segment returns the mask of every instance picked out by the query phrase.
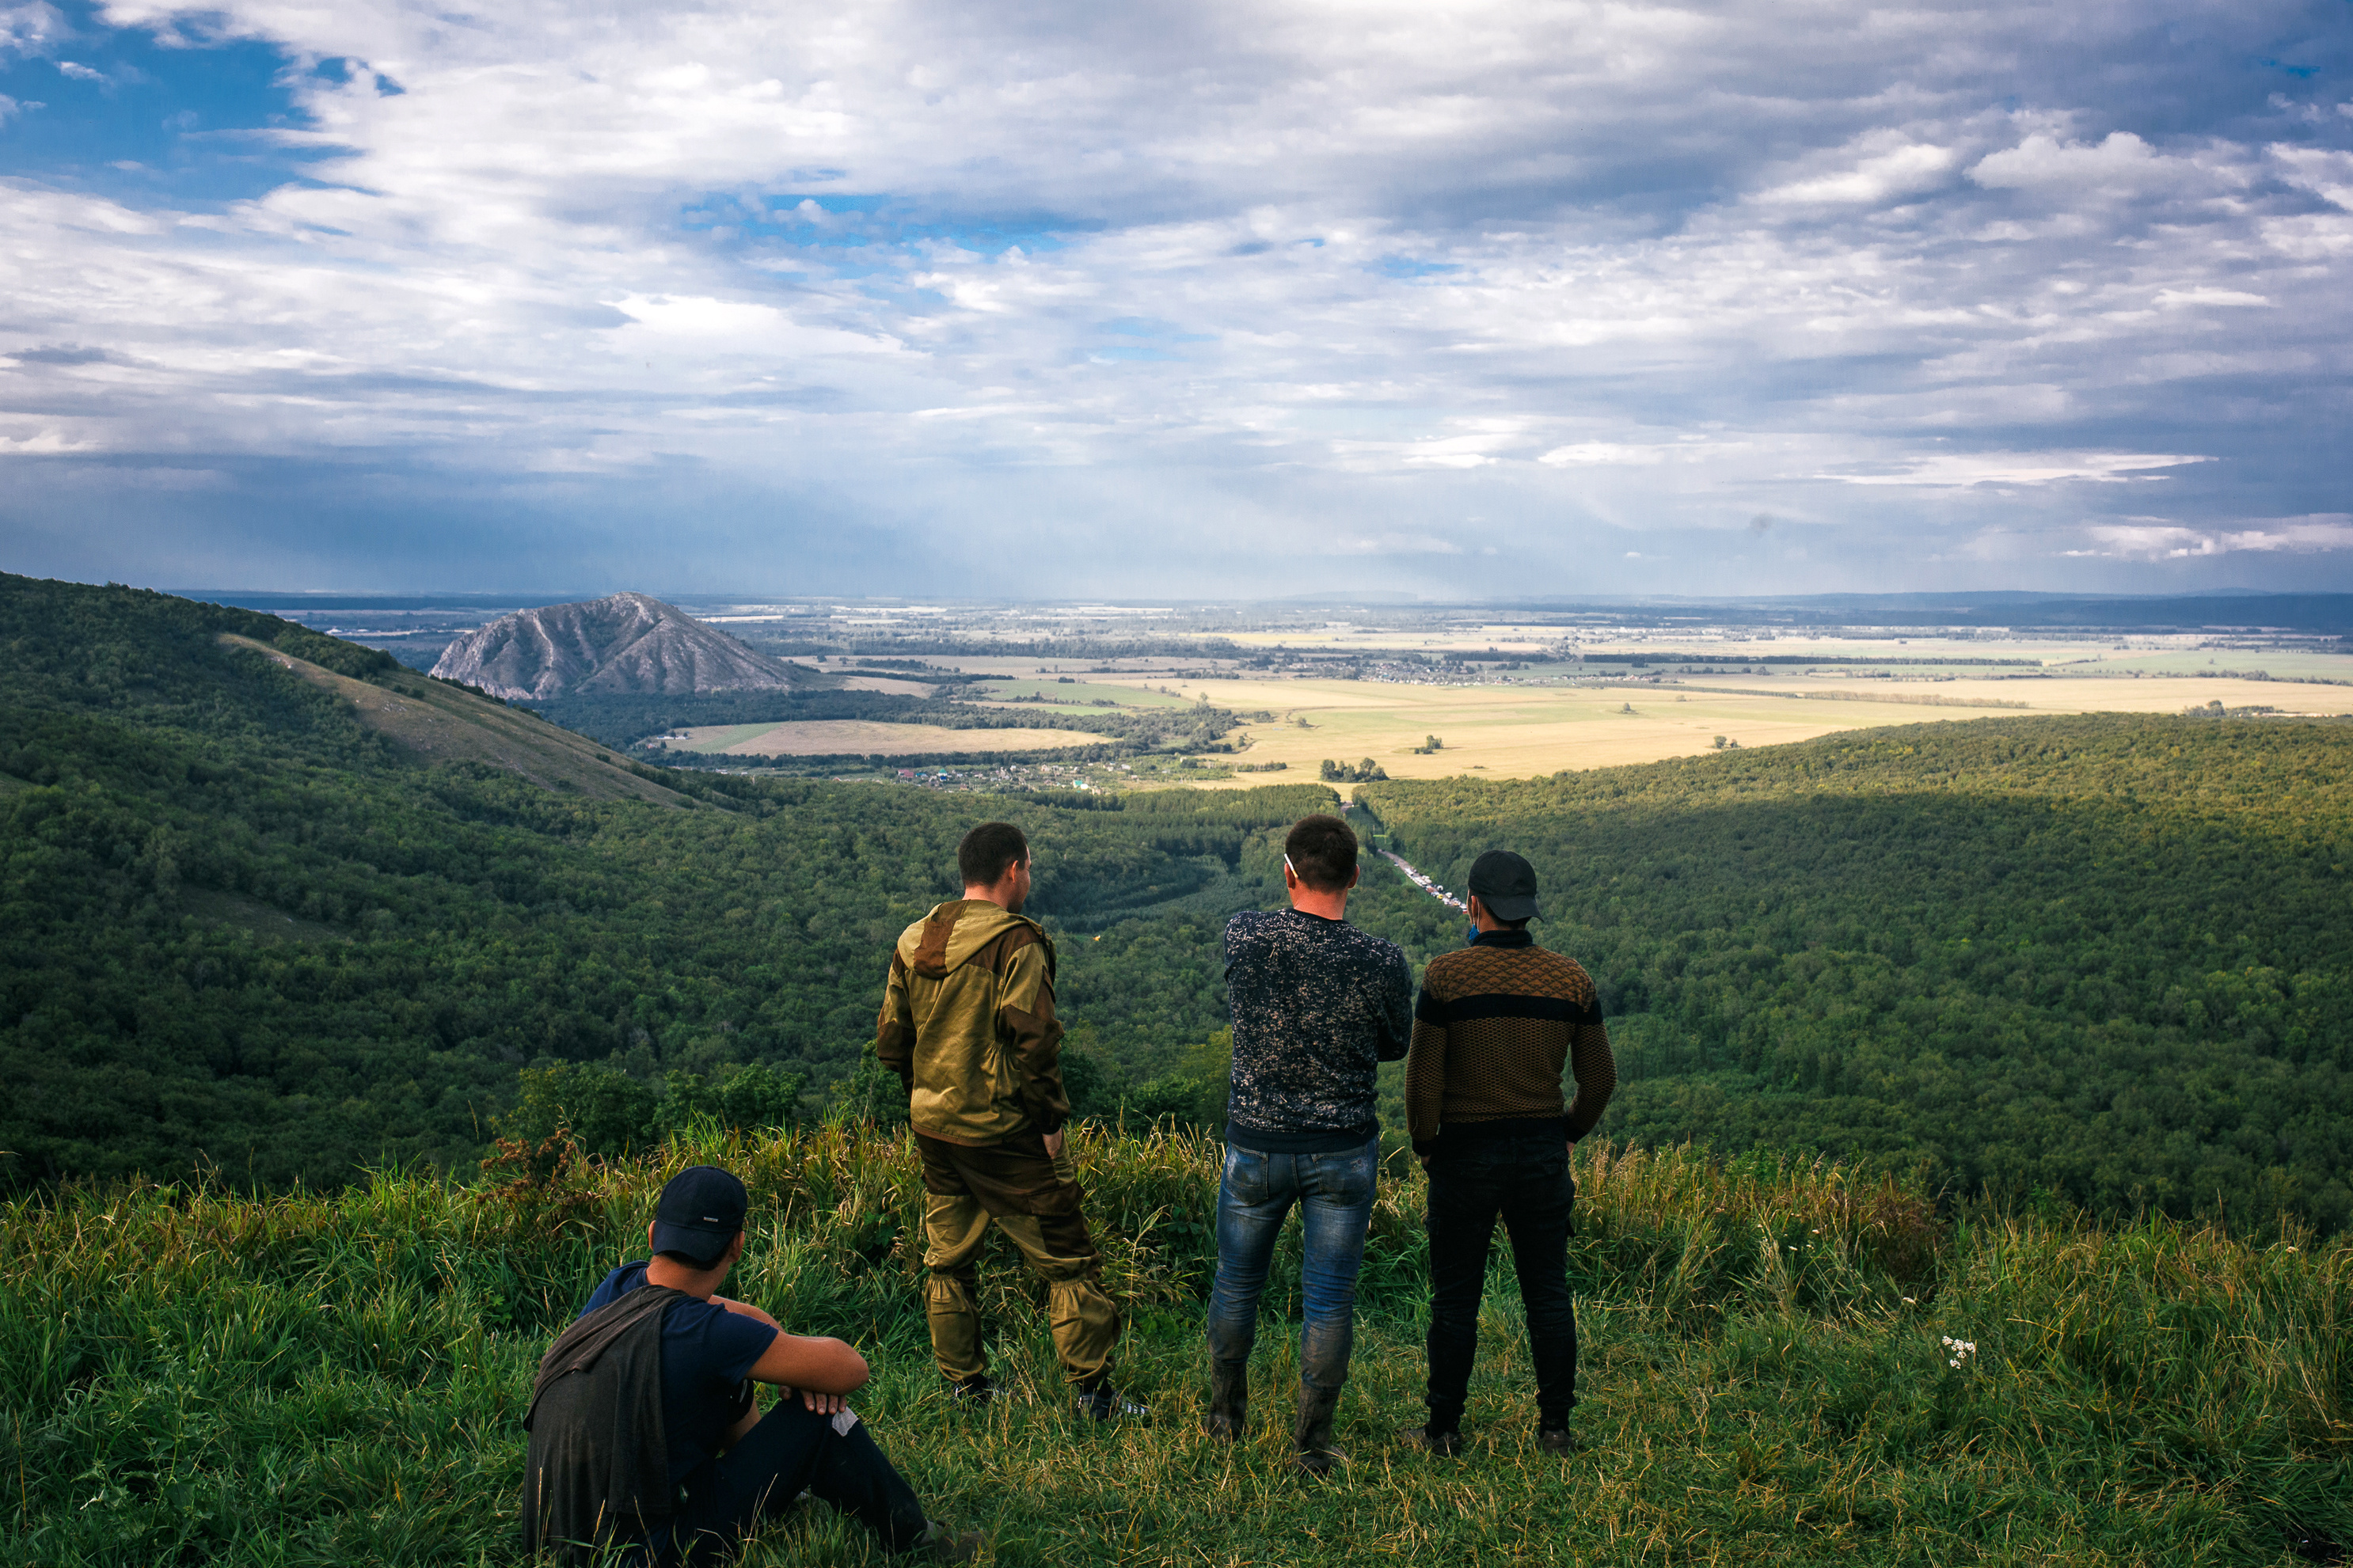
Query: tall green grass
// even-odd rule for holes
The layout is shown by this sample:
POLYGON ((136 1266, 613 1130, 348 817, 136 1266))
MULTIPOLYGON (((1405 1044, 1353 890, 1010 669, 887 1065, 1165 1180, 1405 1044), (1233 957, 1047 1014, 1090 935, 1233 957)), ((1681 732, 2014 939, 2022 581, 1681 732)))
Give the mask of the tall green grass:
MULTIPOLYGON (((2237 1240, 2215 1228, 2161 1220, 2105 1230, 2070 1215, 1940 1217, 1926 1194, 1895 1176, 1754 1156, 1726 1165, 1695 1152, 1583 1151, 1572 1268, 1583 1324, 1583 1456, 1556 1460, 1534 1447, 1532 1388, 1507 1263, 1493 1278, 1463 1458, 1438 1461, 1400 1448, 1392 1429, 1419 1416, 1424 1266, 1421 1179, 1394 1152, 1374 1220, 1341 1441, 1352 1462, 1322 1483, 1286 1469, 1298 1280, 1295 1226, 1270 1290, 1250 1441, 1229 1450, 1199 1436, 1200 1303, 1213 1268, 1217 1144, 1193 1132, 1082 1131, 1074 1141, 1112 1286, 1130 1314, 1120 1377, 1158 1409, 1154 1423, 1095 1429, 1068 1415, 1031 1279, 998 1243, 984 1263, 999 1372, 1020 1395, 982 1414, 946 1407, 915 1297, 921 1189, 904 1136, 838 1124, 771 1138, 706 1132, 638 1162, 585 1162, 560 1145, 514 1146, 474 1182, 393 1171, 339 1193, 268 1198, 143 1185, 73 1190, 0 1206, 0 1513, 11 1563, 476 1563, 512 1557, 524 1398, 538 1352, 611 1265, 638 1253, 655 1191, 681 1165, 710 1160, 743 1173, 754 1193, 753 1243, 731 1289, 800 1329, 854 1340, 879 1369, 859 1406, 938 1513, 992 1531, 999 1563, 2284 1563, 2353 1536, 2353 1244, 2237 1240)), ((810 1504, 753 1545, 751 1563, 876 1562, 862 1534, 810 1504)))

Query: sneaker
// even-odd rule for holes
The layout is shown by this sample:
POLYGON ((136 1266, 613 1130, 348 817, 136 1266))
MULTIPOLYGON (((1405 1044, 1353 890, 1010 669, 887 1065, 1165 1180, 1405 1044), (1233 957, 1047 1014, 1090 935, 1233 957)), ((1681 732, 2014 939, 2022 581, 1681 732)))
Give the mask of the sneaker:
POLYGON ((981 1407, 991 1404, 997 1395, 997 1389, 987 1373, 979 1373, 952 1385, 951 1399, 953 1404, 971 1407, 981 1407))
POLYGON ((1566 1428, 1540 1428, 1537 1434, 1538 1447, 1545 1453, 1560 1456, 1567 1456, 1582 1451, 1584 1445, 1572 1430, 1566 1428))
POLYGON ((933 1561, 948 1563, 968 1563, 976 1557, 987 1543, 987 1534, 978 1531, 958 1532, 941 1521, 932 1521, 914 1548, 933 1561))
POLYGON ((1076 1395, 1075 1405, 1079 1415, 1099 1422, 1106 1422, 1117 1419, 1143 1420, 1151 1416, 1149 1408, 1122 1394, 1107 1382, 1091 1390, 1082 1390, 1076 1395))
POLYGON ((1399 1428, 1398 1438, 1408 1446, 1437 1456, 1451 1458, 1459 1454, 1462 1446, 1462 1438, 1459 1430, 1431 1430, 1426 1423, 1399 1428))

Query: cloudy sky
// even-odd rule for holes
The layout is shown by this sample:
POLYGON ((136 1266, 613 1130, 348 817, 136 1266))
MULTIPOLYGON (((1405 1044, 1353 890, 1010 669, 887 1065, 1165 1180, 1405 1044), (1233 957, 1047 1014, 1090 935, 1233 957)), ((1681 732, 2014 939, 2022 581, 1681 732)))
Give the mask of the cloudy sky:
POLYGON ((1261 596, 1364 587, 1451 596, 2010 587, 2138 592, 2223 586, 2353 589, 2353 13, 2343 0, 1991 0, 1968 6, 1134 0, 636 6, 513 0, 470 14, 387 0, 216 0, 203 8, 0 3, 0 569, 165 585, 335 589, 1261 596))

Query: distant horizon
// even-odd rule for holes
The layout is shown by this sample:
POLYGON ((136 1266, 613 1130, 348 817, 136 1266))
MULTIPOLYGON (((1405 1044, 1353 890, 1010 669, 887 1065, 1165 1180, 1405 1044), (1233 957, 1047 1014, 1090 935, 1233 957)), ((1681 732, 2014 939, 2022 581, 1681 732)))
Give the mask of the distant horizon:
POLYGON ((660 601, 938 603, 979 607, 1000 605, 1134 607, 1152 604, 1176 606, 1302 606, 1322 605, 1425 609, 1533 609, 1651 605, 1748 605, 1911 603, 1926 605, 1959 601, 2177 602, 2209 598, 2343 599, 2353 604, 2353 591, 2220 586, 2183 592, 2105 593, 2001 588, 1761 595, 1600 595, 1475 598, 1419 596, 1390 591, 1356 595, 1341 590, 1266 597, 1090 595, 1054 596, 828 594, 632 588, 575 592, 538 590, 502 594, 471 591, 452 593, 158 587, 152 590, 175 596, 259 608, 267 602, 315 603, 317 607, 393 608, 404 605, 543 607, 636 592, 660 601))

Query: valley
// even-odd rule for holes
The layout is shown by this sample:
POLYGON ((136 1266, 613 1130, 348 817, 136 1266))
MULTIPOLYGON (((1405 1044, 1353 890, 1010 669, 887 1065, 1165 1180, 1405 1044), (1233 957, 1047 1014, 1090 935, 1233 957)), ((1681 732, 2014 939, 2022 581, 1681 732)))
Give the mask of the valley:
MULTIPOLYGON (((657 1087, 684 1073, 715 1083, 753 1067, 797 1078, 811 1115, 854 1100, 888 942, 953 887, 953 843, 980 814, 1022 822, 1040 855, 1035 911, 1066 942, 1060 996, 1087 1103, 1218 1118, 1223 918, 1279 901, 1280 833, 1302 813, 1350 801, 1365 832, 1458 897, 1470 857, 1492 842, 1527 852, 1554 889, 1546 938, 1594 970, 1622 1053, 1613 1129, 1637 1139, 1915 1160, 1958 1192, 2045 1192, 2088 1207, 2351 1221, 2353 952, 2341 917, 2353 856, 2353 725, 2320 719, 1986 709, 1704 692, 1699 684, 1828 681, 1746 672, 1666 681, 1428 683, 1154 676, 1183 706, 1134 710, 1144 719, 1240 710, 1251 749, 1105 763, 923 768, 930 790, 647 764, 536 716, 280 621, 149 595, 7 580, 0 608, 19 660, 5 674, 0 774, 9 862, 0 1062, 26 1089, 0 1124, 10 1183, 231 1168, 260 1186, 337 1184, 385 1158, 462 1166, 516 1103, 520 1071, 569 1063, 657 1087), (1387 782, 1315 781, 1332 755, 1385 764, 1387 782), (1682 757, 1611 763, 1643 725, 1682 757), (1273 773, 1234 770, 1281 744, 1298 763, 1273 773), (1853 726, 1806 738, 1800 720, 1829 710, 1853 726)), ((1369 857, 1351 917, 1424 962, 1460 941, 1460 920, 1387 860, 1369 857)), ((2072 700, 2059 680, 1851 681, 1868 694, 2072 700)), ((1087 731, 947 730, 977 741, 1100 742, 1087 731)), ((2170 704, 2146 676, 2105 683, 2126 699, 2170 704)), ((774 732, 754 718, 706 739, 742 747, 774 732)))

